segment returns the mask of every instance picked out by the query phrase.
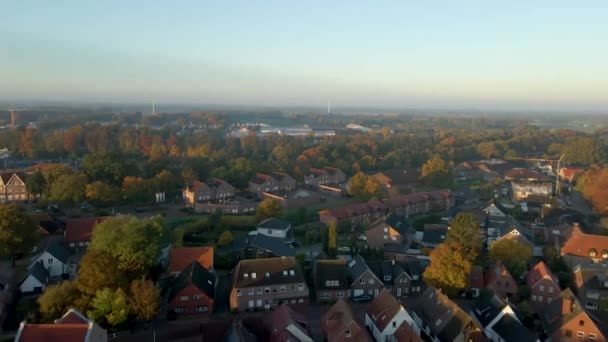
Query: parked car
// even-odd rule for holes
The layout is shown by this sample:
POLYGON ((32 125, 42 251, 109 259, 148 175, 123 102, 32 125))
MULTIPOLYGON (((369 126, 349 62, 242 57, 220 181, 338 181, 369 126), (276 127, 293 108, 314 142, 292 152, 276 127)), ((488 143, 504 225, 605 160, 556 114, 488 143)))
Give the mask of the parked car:
POLYGON ((362 296, 355 297, 353 298, 354 302, 359 303, 367 303, 371 301, 372 297, 368 295, 360 295, 362 296))

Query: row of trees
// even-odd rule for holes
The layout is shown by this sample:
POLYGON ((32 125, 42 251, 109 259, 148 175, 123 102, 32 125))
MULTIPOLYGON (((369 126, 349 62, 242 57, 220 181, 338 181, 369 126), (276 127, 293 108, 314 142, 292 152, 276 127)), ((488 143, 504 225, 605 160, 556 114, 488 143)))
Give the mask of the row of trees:
POLYGON ((595 166, 587 171, 577 179, 576 188, 583 196, 586 199, 592 204, 594 211, 600 215, 604 216, 608 215, 608 191, 605 190, 608 189, 608 168, 603 168, 595 166))

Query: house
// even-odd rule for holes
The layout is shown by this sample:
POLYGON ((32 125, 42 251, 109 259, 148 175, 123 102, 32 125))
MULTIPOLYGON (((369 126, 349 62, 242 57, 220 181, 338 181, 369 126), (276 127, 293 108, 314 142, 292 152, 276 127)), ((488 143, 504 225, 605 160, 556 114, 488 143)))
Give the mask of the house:
POLYGON ((539 182, 517 181, 511 181, 511 195, 513 202, 519 202, 527 200, 529 196, 535 195, 536 196, 541 196, 547 198, 551 196, 553 192, 553 183, 549 182, 539 182))
POLYGON ((349 341, 358 342, 373 342, 365 327, 360 324, 356 319, 351 307, 344 299, 338 299, 336 303, 325 313, 321 320, 321 329, 325 337, 327 342, 345 342, 349 341))
POLYGON ((304 176, 304 184, 311 186, 316 187, 320 185, 326 186, 331 185, 338 186, 342 184, 346 181, 346 175, 339 169, 332 167, 323 167, 322 169, 314 168, 310 168, 308 174, 304 176))
POLYGON ((389 224, 385 222, 378 222, 375 224, 365 232, 367 244, 367 246, 379 249, 383 249, 385 244, 402 244, 405 238, 400 232, 389 224))
POLYGON ((286 243, 293 241, 293 235, 291 231, 292 226, 289 222, 282 220, 274 218, 268 218, 259 223, 256 228, 258 235, 264 235, 273 238, 277 238, 284 239, 286 243))
POLYGON ((470 295, 474 298, 478 297, 480 295, 481 291, 485 286, 484 272, 483 267, 475 264, 472 268, 468 278, 469 290, 470 295))
POLYGON ((194 208, 195 202, 211 202, 231 198, 235 196, 235 188, 227 182, 220 179, 214 178, 207 182, 195 181, 182 191, 183 198, 187 207, 194 208))
POLYGON ((198 202, 194 203, 193 211, 197 213, 203 213, 212 214, 218 212, 229 215, 237 215, 254 213, 256 209, 257 203, 251 200, 240 197, 233 197, 231 198, 221 199, 216 201, 198 202))
POLYGON ((542 311, 539 312, 540 317, 547 335, 546 341, 572 341, 576 340, 593 341, 606 341, 607 338, 602 331, 602 325, 593 318, 586 312, 570 289, 566 289, 552 302, 544 306, 542 311))
POLYGON ((490 220, 505 220, 507 216, 506 214, 493 203, 488 206, 483 209, 483 210, 490 220))
POLYGON ((265 328, 268 333, 268 342, 290 342, 294 341, 303 342, 312 342, 313 340, 311 336, 310 328, 306 316, 293 310, 292 308, 285 304, 282 304, 269 314, 264 321, 265 328))
POLYGON ((21 323, 14 340, 16 342, 65 341, 100 342, 104 342, 108 341, 107 331, 99 326, 94 322, 76 310, 70 309, 64 316, 56 320, 51 324, 30 324, 25 321, 21 323))
POLYGON ((428 338, 428 340, 435 342, 446 341, 476 341, 483 340, 483 335, 481 326, 469 315, 439 290, 434 288, 429 287, 421 296, 419 301, 413 306, 411 311, 414 320, 428 338))
POLYGON ((296 181, 290 176, 284 173, 274 172, 270 174, 257 173, 249 183, 249 191, 253 194, 258 195, 258 198, 262 198, 262 194, 265 192, 284 191, 289 191, 294 190, 296 185, 296 181))
POLYGON ((506 180, 529 181, 529 182, 540 181, 544 181, 548 179, 548 177, 540 173, 531 170, 526 168, 513 168, 505 170, 504 175, 504 179, 506 180))
POLYGON ((257 234, 252 236, 248 236, 245 240, 246 255, 250 257, 260 258, 267 257, 287 257, 296 255, 296 250, 290 242, 282 238, 276 237, 272 237, 262 234, 257 234))
POLYGON ((239 311, 268 310, 284 303, 298 307, 309 303, 309 291, 303 273, 293 256, 282 258, 270 258, 241 260, 233 271, 233 282, 230 297, 230 309, 239 311))
POLYGON ((194 261, 198 262, 203 267, 212 273, 214 270, 214 247, 210 246, 205 246, 203 247, 173 247, 170 251, 170 261, 168 269, 169 272, 172 276, 176 276, 189 266, 194 261))
POLYGON ((32 294, 41 293, 45 288, 48 283, 50 278, 48 269, 44 266, 42 262, 38 262, 31 265, 29 269, 29 273, 20 285, 20 289, 21 293, 26 294, 32 294))
POLYGON ((579 264, 584 266, 596 263, 606 264, 608 261, 608 236, 590 234, 584 233, 578 224, 574 224, 570 235, 560 250, 562 256, 567 264, 572 268, 573 268, 579 264))
POLYGON ((424 224, 422 238, 419 244, 423 247, 430 248, 436 248, 440 244, 444 242, 446 238, 448 230, 448 226, 443 224, 424 224))
POLYGON ((382 282, 375 274, 362 257, 357 254, 353 258, 348 264, 348 270, 351 293, 351 297, 355 300, 359 297, 366 295, 370 296, 371 298, 375 297, 384 286, 382 282))
POLYGON ((58 220, 49 214, 47 213, 37 213, 32 215, 32 217, 38 228, 40 235, 45 236, 63 233, 65 227, 64 223, 58 220))
POLYGON ((319 212, 319 221, 327 225, 338 225, 343 222, 347 222, 352 225, 370 223, 386 215, 387 210, 384 204, 379 201, 370 201, 368 202, 351 204, 346 206, 323 210, 319 212))
POLYGON ((410 260, 401 262, 397 262, 393 259, 392 261, 382 261, 368 264, 375 274, 378 279, 381 279, 385 289, 388 289, 392 295, 398 298, 420 294, 424 286, 421 275, 422 275, 422 269, 418 261, 414 260, 410 260))
POLYGON ((309 189, 296 189, 287 191, 264 192, 262 195, 262 199, 270 199, 278 202, 283 209, 291 209, 304 208, 324 202, 326 198, 316 192, 309 189))
POLYGON ((414 320, 397 299, 391 295, 388 290, 383 289, 371 302, 368 306, 365 315, 365 325, 369 330, 376 341, 385 341, 389 339, 403 323, 407 324, 415 333, 416 337, 420 335, 420 328, 415 324, 414 320))
POLYGON ((65 221, 64 241, 66 246, 73 250, 82 251, 86 250, 90 243, 95 225, 102 222, 105 219, 102 217, 91 217, 87 218, 70 218, 65 221))
POLYGON ((40 262, 48 271, 51 278, 63 277, 68 277, 70 273, 76 272, 70 264, 71 253, 62 245, 58 243, 52 243, 44 250, 31 258, 31 267, 40 262))
POLYGON ((25 183, 26 174, 21 172, 4 172, 0 174, 0 203, 13 202, 20 202, 29 200, 33 198, 27 191, 25 183))
POLYGON ((414 189, 415 186, 418 185, 420 177, 420 170, 415 168, 407 168, 403 169, 392 169, 377 173, 371 176, 376 179, 381 186, 386 190, 394 189, 398 190, 409 190, 414 189))
POLYGON ((585 170, 581 168, 564 167, 559 170, 559 178, 562 180, 572 183, 576 178, 577 177, 585 172, 585 170))
POLYGON ((348 280, 348 266, 345 260, 338 259, 336 260, 316 260, 313 267, 313 278, 317 302, 330 302, 349 297, 350 291, 348 280))
POLYGON ((515 240, 517 242, 530 248, 534 248, 533 238, 534 239, 532 231, 520 223, 512 216, 507 216, 504 221, 492 221, 490 222, 486 231, 487 237, 486 239, 488 248, 489 246, 490 248, 495 241, 505 239, 515 240))
POLYGON ((210 315, 214 308, 217 280, 216 276, 205 268, 197 261, 192 261, 190 265, 184 269, 176 278, 172 289, 169 298, 168 308, 179 315, 210 315))
POLYGON ((554 275, 543 261, 541 261, 525 274, 525 278, 526 284, 530 290, 530 303, 536 308, 542 308, 556 299, 560 296, 560 288, 558 278, 554 275))
POLYGON ((493 290, 499 296, 510 301, 514 301, 517 299, 518 287, 518 282, 516 281, 502 262, 498 261, 489 265, 485 273, 485 287, 493 290))
POLYGON ((574 281, 579 301, 584 305, 585 309, 593 311, 598 310, 606 311, 608 308, 602 307, 601 303, 605 303, 608 299, 608 269, 601 267, 592 267, 584 268, 578 265, 573 269, 574 281))
POLYGON ((496 295, 492 294, 483 296, 476 301, 471 311, 471 317, 475 318, 477 322, 483 329, 484 334, 490 341, 505 342, 511 341, 528 342, 533 342, 540 341, 537 335, 526 328, 522 323, 512 306, 496 295))

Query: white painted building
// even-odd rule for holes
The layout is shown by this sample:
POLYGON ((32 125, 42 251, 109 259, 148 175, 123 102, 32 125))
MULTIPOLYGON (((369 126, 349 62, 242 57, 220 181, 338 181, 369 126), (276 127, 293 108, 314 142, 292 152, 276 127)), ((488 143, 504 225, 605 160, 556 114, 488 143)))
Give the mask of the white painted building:
POLYGON ((20 289, 22 293, 26 294, 33 293, 41 293, 45 288, 48 283, 49 278, 49 274, 47 270, 42 263, 39 262, 32 265, 27 276, 20 285, 20 289))
POLYGON ((373 301, 369 305, 365 315, 365 325, 368 327, 376 341, 387 341, 404 322, 406 324, 420 337, 420 329, 412 317, 399 302, 396 298, 392 296, 388 290, 383 289, 373 301))
POLYGON ((60 277, 65 274, 69 274, 72 270, 70 263, 70 253, 64 246, 57 244, 53 244, 41 253, 32 257, 30 266, 27 268, 30 269, 37 263, 42 263, 49 273, 49 277, 60 277))

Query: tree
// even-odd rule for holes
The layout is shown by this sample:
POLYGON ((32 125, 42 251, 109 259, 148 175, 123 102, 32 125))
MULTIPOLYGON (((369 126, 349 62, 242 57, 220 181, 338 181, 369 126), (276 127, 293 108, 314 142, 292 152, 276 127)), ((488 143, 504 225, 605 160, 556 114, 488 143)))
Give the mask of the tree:
POLYGON ((261 221, 268 218, 280 216, 281 212, 281 207, 279 202, 271 199, 265 199, 259 203, 256 210, 256 220, 261 221))
POLYGON ((85 189, 87 182, 87 177, 83 174, 64 174, 57 177, 57 179, 51 183, 50 187, 49 200, 63 203, 76 204, 82 202, 85 198, 85 189))
POLYGON ((327 240, 327 251, 329 256, 334 256, 336 255, 337 247, 337 228, 336 224, 332 223, 327 228, 328 239, 327 240))
POLYGON ((41 195, 45 192, 46 188, 46 182, 44 177, 41 172, 36 172, 27 176, 25 182, 27 192, 31 194, 37 195, 41 195))
POLYGON ((79 291, 92 297, 98 291, 105 288, 109 288, 126 287, 125 274, 118 269, 117 260, 106 251, 93 249, 89 249, 83 257, 80 263, 76 285, 79 291))
POLYGON ((230 245, 233 241, 233 234, 229 231, 224 231, 219 237, 218 242, 218 246, 222 247, 230 245))
POLYGON ((82 166, 83 171, 94 181, 101 181, 108 184, 115 185, 119 185, 123 178, 126 172, 124 163, 122 161, 117 155, 104 153, 95 153, 91 154, 88 154, 83 157, 82 166))
POLYGON ((472 213, 462 212, 455 216, 451 223, 451 225, 446 237, 446 242, 460 246, 460 249, 465 257, 471 262, 474 262, 477 258, 482 248, 483 242, 479 233, 479 227, 480 225, 478 220, 472 213))
POLYGON ((86 198, 97 204, 108 205, 116 203, 120 200, 120 188, 107 184, 101 181, 96 181, 86 185, 86 188, 85 192, 86 198))
POLYGON ((37 300, 44 321, 51 321, 63 315, 69 308, 73 306, 76 301, 81 294, 73 281, 63 281, 55 285, 48 286, 42 294, 37 300))
POLYGON ((125 291, 120 288, 113 290, 106 287, 105 289, 98 291, 93 299, 90 310, 88 310, 87 315, 96 322, 100 324, 106 323, 114 327, 126 321, 130 313, 129 301, 125 291))
POLYGON ((450 164, 443 160, 439 155, 436 154, 428 160, 422 165, 421 172, 421 176, 422 180, 429 184, 436 186, 446 186, 451 184, 452 179, 451 177, 450 164))
POLYGON ((124 178, 122 185, 122 190, 124 197, 127 201, 138 203, 151 202, 153 199, 153 191, 148 185, 147 181, 140 177, 128 176, 124 178))
POLYGON ((377 180, 373 177, 371 177, 362 172, 358 172, 350 178, 348 184, 348 192, 353 196, 358 199, 362 201, 367 201, 379 195, 380 186, 377 180))
POLYGON ((441 289, 449 296, 456 296, 460 290, 465 289, 468 285, 468 278, 472 268, 472 263, 459 244, 447 242, 441 244, 430 253, 430 257, 431 263, 426 269, 423 274, 424 279, 430 284, 435 287, 441 289))
POLYGON ((608 168, 592 168, 586 172, 577 180, 577 184, 576 186, 577 190, 581 191, 584 198, 590 201, 595 212, 601 215, 608 215, 608 191, 604 190, 608 188, 608 168))
POLYGON ((527 262, 532 256, 532 250, 530 247, 511 239, 502 239, 493 243, 490 248, 489 251, 490 258, 494 261, 498 261, 502 262, 514 278, 518 279, 525 273, 527 262))
POLYGON ((139 319, 148 322, 154 319, 159 312, 160 302, 160 290, 151 280, 137 279, 132 281, 130 286, 131 298, 131 305, 132 309, 136 314, 139 319))
POLYGON ((26 213, 23 209, 13 204, 0 204, 0 254, 8 255, 13 257, 13 262, 16 255, 20 253, 27 253, 35 246, 38 240, 38 233, 37 228, 31 216, 26 213))
POLYGON ((104 251, 108 253, 116 259, 118 268, 129 275, 132 279, 138 277, 147 273, 151 267, 157 264, 161 249, 161 245, 164 241, 166 237, 165 229, 161 222, 160 218, 144 219, 138 219, 132 216, 122 216, 107 219, 97 225, 94 230, 90 248, 104 251))

